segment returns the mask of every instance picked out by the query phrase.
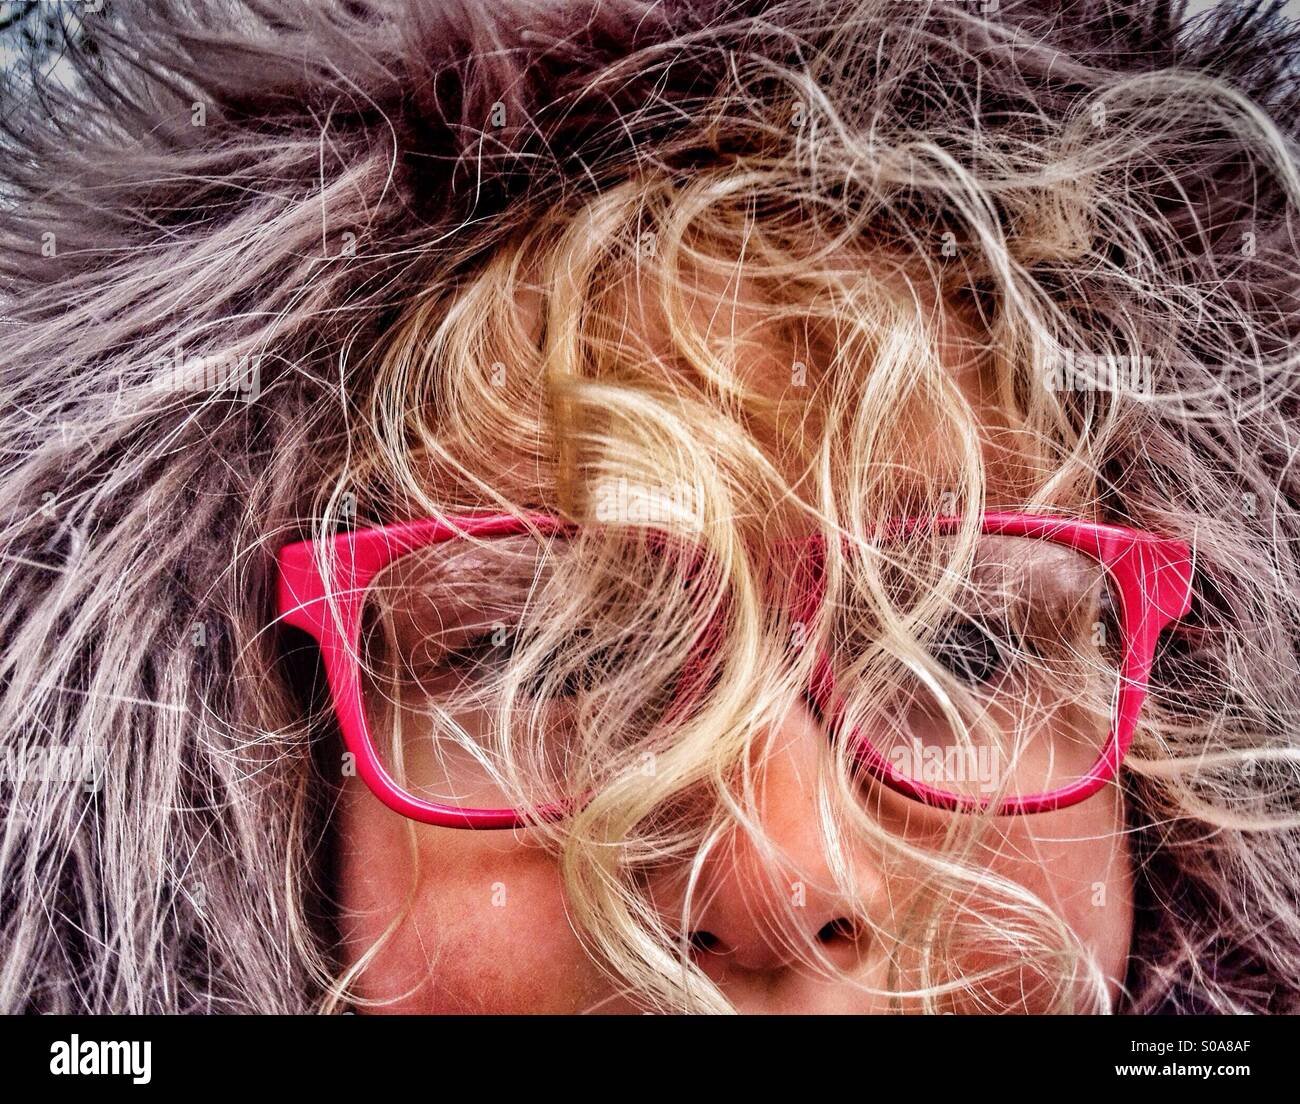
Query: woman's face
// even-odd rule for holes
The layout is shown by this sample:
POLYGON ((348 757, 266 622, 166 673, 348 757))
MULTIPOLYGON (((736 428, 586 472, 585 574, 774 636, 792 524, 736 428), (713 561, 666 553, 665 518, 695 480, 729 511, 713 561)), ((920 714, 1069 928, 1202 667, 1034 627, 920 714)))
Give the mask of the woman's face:
MULTIPOLYGON (((340 923, 346 965, 362 965, 355 991, 392 1012, 522 1013, 635 1012, 642 1008, 620 994, 609 975, 583 946, 571 921, 557 859, 534 831, 466 831, 415 824, 384 807, 356 777, 348 780, 338 814, 340 923)), ((760 854, 749 833, 735 832, 704 856, 690 897, 694 960, 740 1012, 877 1012, 890 1010, 889 999, 869 990, 890 989, 890 951, 873 932, 899 929, 901 913, 921 890, 918 874, 864 841, 844 857, 861 892, 853 902, 839 896, 816 818, 817 778, 831 746, 827 730, 801 697, 765 735, 768 750, 759 769, 759 825, 769 846, 760 854), (815 945, 843 975, 833 980, 791 948, 815 945)), ((1132 927, 1132 879, 1121 794, 1112 786, 1081 803, 1056 812, 996 819, 979 835, 974 860, 993 879, 1014 883, 1048 905, 1104 975, 1113 999, 1125 973, 1132 927)), ((951 322, 939 350, 959 387, 988 430, 985 455, 990 500, 1013 505, 1019 478, 1015 454, 975 366, 967 361, 951 322)), ((988 952, 966 951, 962 964, 968 971, 991 970, 979 1007, 1032 1011, 1046 1002, 1045 990, 1027 965, 1002 959, 990 939, 988 952)), ((952 817, 877 788, 870 806, 878 824, 912 845, 938 847, 952 817)), ((663 871, 645 888, 665 918, 682 916, 684 869, 663 871)), ((751 378, 779 378, 783 358, 771 348, 755 348, 751 378)), ((998 907, 974 886, 960 904, 965 912, 982 909, 996 931, 998 907)), ((643 318, 641 332, 654 332, 652 319, 643 318)), ((915 455, 926 456, 927 442, 920 440, 915 455)))
MULTIPOLYGON (((557 862, 525 832, 474 832, 415 825, 389 811, 353 779, 340 809, 343 928, 348 960, 353 964, 396 922, 397 930, 365 968, 358 991, 393 1012, 520 1013, 634 1012, 640 1009, 621 997, 582 946, 570 923, 557 862)), ((888 875, 866 849, 850 856, 866 898, 851 908, 827 889, 832 884, 811 810, 816 762, 827 736, 807 709, 795 706, 777 735, 778 749, 767 761, 763 784, 765 833, 782 857, 760 857, 739 838, 706 861, 696 899, 707 904, 694 915, 694 930, 709 933, 711 946, 694 953, 698 964, 742 1013, 886 1012, 886 1001, 860 987, 886 985, 884 951, 837 920, 863 910, 887 929, 895 902, 911 888, 895 872, 888 875), (802 936, 818 941, 834 965, 853 972, 854 980, 827 980, 788 951, 802 936), (795 914, 803 932, 781 930, 795 914), (799 890, 802 908, 788 908, 799 890)), ((1003 820, 985 858, 990 873, 1012 879, 1053 907, 1110 980, 1113 993, 1125 970, 1131 928, 1131 879, 1119 792, 1109 788, 1081 804, 1057 812, 1003 820)), ((999 996, 1007 1008, 1033 1010, 1033 996, 1014 983, 999 996)), ((670 883, 665 896, 680 892, 670 883)))

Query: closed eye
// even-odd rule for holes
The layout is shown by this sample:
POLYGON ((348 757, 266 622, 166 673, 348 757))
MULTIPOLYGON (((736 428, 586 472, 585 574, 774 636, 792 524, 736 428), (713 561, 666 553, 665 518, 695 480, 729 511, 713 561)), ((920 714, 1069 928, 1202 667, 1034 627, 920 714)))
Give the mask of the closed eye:
POLYGON ((440 659, 440 665, 455 671, 466 673, 479 673, 485 668, 500 663, 514 655, 518 640, 518 633, 497 628, 474 637, 446 651, 440 659))

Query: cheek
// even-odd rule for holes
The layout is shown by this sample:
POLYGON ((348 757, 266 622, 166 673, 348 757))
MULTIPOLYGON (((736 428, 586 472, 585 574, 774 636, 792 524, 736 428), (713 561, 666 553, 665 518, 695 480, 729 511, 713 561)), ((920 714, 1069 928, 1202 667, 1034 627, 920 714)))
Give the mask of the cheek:
POLYGON ((1116 999, 1126 971, 1133 928, 1133 873, 1125 826, 1123 800, 1118 790, 1109 789, 1078 805, 1058 812, 1024 817, 1011 823, 989 866, 1026 887, 1062 918, 1082 945, 1088 949, 1107 978, 1111 1001, 1116 999))
MULTIPOLYGON (((469 832, 419 826, 387 811, 358 781, 349 786, 340 810, 339 886, 344 960, 349 967, 378 945, 353 989, 364 999, 385 1002, 377 1011, 427 1013, 553 1013, 635 1011, 615 995, 574 934, 568 917, 558 868, 547 854, 512 832, 469 832)), ((1118 793, 1107 791, 1069 810, 1010 820, 987 856, 988 869, 1027 888, 1062 917, 1108 977, 1113 1000, 1124 975, 1132 930, 1132 874, 1118 793)), ((1023 1007, 1022 986, 1033 988, 1031 977, 1000 971, 1008 992, 991 995, 1007 1008, 1023 1007)))
POLYGON ((587 1009, 607 995, 606 983, 572 931, 565 907, 560 876, 554 862, 539 848, 522 844, 518 833, 460 831, 417 825, 389 812, 360 785, 351 786, 340 811, 338 868, 344 964, 354 966, 371 947, 380 945, 353 988, 362 998, 386 1002, 378 1011, 413 1013, 569 1013, 587 1009))
MULTIPOLYGON (((1112 787, 1079 804, 1057 812, 1002 819, 989 824, 972 858, 991 875, 1025 889, 1069 929, 1077 946, 1084 949, 1105 976, 1112 1008, 1119 996, 1129 957, 1133 924, 1133 875, 1121 793, 1112 787)), ((1040 1012, 1049 1010, 1049 996, 1059 982, 1054 957, 1044 967, 1013 944, 1011 949, 999 938, 981 938, 981 930, 1012 934, 1025 928, 1024 912, 1007 904, 1005 892, 996 889, 991 878, 986 891, 975 889, 960 900, 960 912, 972 934, 970 943, 960 937, 953 946, 954 961, 966 976, 985 975, 978 992, 956 998, 963 1012, 1011 1011, 1040 1012), (1053 976, 1050 985, 1044 985, 1044 968, 1053 976)), ((918 813, 918 806, 883 790, 876 793, 875 812, 888 829, 923 850, 942 851, 951 823, 944 814, 918 813)), ((913 893, 926 897, 934 889, 900 869, 889 876, 890 899, 906 906, 918 902, 913 893)), ((1090 986, 1075 1002, 1088 1007, 1096 1003, 1096 990, 1090 986)), ((958 901, 924 901, 941 909, 958 907, 958 901)), ((896 923, 901 915, 896 902, 890 913, 896 923)), ((1037 910, 1031 929, 1040 931, 1037 910)), ((1053 932, 1049 946, 1060 946, 1053 932)))

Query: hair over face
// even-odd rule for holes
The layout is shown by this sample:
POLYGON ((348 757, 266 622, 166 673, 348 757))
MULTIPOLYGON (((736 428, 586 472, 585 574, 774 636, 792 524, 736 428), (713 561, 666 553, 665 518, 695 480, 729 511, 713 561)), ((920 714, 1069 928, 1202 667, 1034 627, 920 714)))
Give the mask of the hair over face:
MULTIPOLYGON (((328 824, 341 778, 327 715, 298 690, 313 671, 272 619, 277 548, 345 527, 487 507, 594 518, 602 486, 681 487, 692 533, 713 555, 733 609, 716 692, 636 786, 622 784, 640 749, 590 748, 591 806, 550 834, 577 927, 609 974, 654 1008, 727 1010, 727 1000, 682 957, 679 934, 645 899, 644 876, 656 862, 691 862, 729 825, 756 834, 752 761, 807 669, 783 647, 792 626, 764 605, 754 547, 809 530, 864 540, 887 514, 1058 507, 1182 538, 1196 547, 1194 609, 1165 642, 1123 784, 1139 871, 1138 921, 1124 1011, 1295 1011, 1300 987, 1297 634, 1300 629, 1297 204, 1300 34, 1274 4, 1242 3, 1185 23, 1180 3, 1111 0, 977 4, 893 2, 448 3, 443 0, 198 0, 168 10, 124 0, 94 26, 95 50, 71 48, 62 75, 10 74, 0 170, 4 334, 0 416, 0 739, 7 748, 77 747, 97 762, 97 784, 0 786, 0 1010, 307 1012, 348 999, 330 915, 328 824), (1141 368, 1142 390, 1090 385, 1114 364, 1141 368), (708 815, 666 815, 703 787, 708 815)), ((1000 971, 970 976, 967 951, 991 938, 1054 1011, 1106 1006, 1105 982, 1045 904, 986 874, 974 859, 982 818, 970 818, 940 854, 921 854, 864 815, 822 816, 827 841, 871 837, 894 864, 926 864, 916 913, 898 917, 891 989, 901 1010, 983 1007, 1000 971), (944 894, 975 894, 1006 923, 969 929, 933 921, 944 894)), ((614 572, 633 580, 654 565, 591 540, 588 601, 614 572)), ((637 628, 650 665, 679 660, 663 620, 681 594, 637 628)), ((843 594, 872 583, 846 562, 831 573, 843 594)), ((633 694, 604 705, 631 715, 633 694)))

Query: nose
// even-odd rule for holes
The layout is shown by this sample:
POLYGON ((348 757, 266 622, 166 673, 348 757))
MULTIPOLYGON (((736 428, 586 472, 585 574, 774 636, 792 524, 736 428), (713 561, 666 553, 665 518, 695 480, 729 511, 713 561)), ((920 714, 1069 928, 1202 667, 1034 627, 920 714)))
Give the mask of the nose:
POLYGON ((859 850, 836 854, 835 865, 847 878, 836 879, 818 816, 819 774, 828 763, 828 735, 804 703, 793 705, 771 737, 755 774, 756 824, 733 829, 712 847, 697 870, 693 892, 678 894, 681 911, 675 922, 684 924, 697 965, 716 982, 789 971, 825 971, 827 964, 845 971, 861 966, 871 944, 869 919, 884 897, 878 864, 859 850))

